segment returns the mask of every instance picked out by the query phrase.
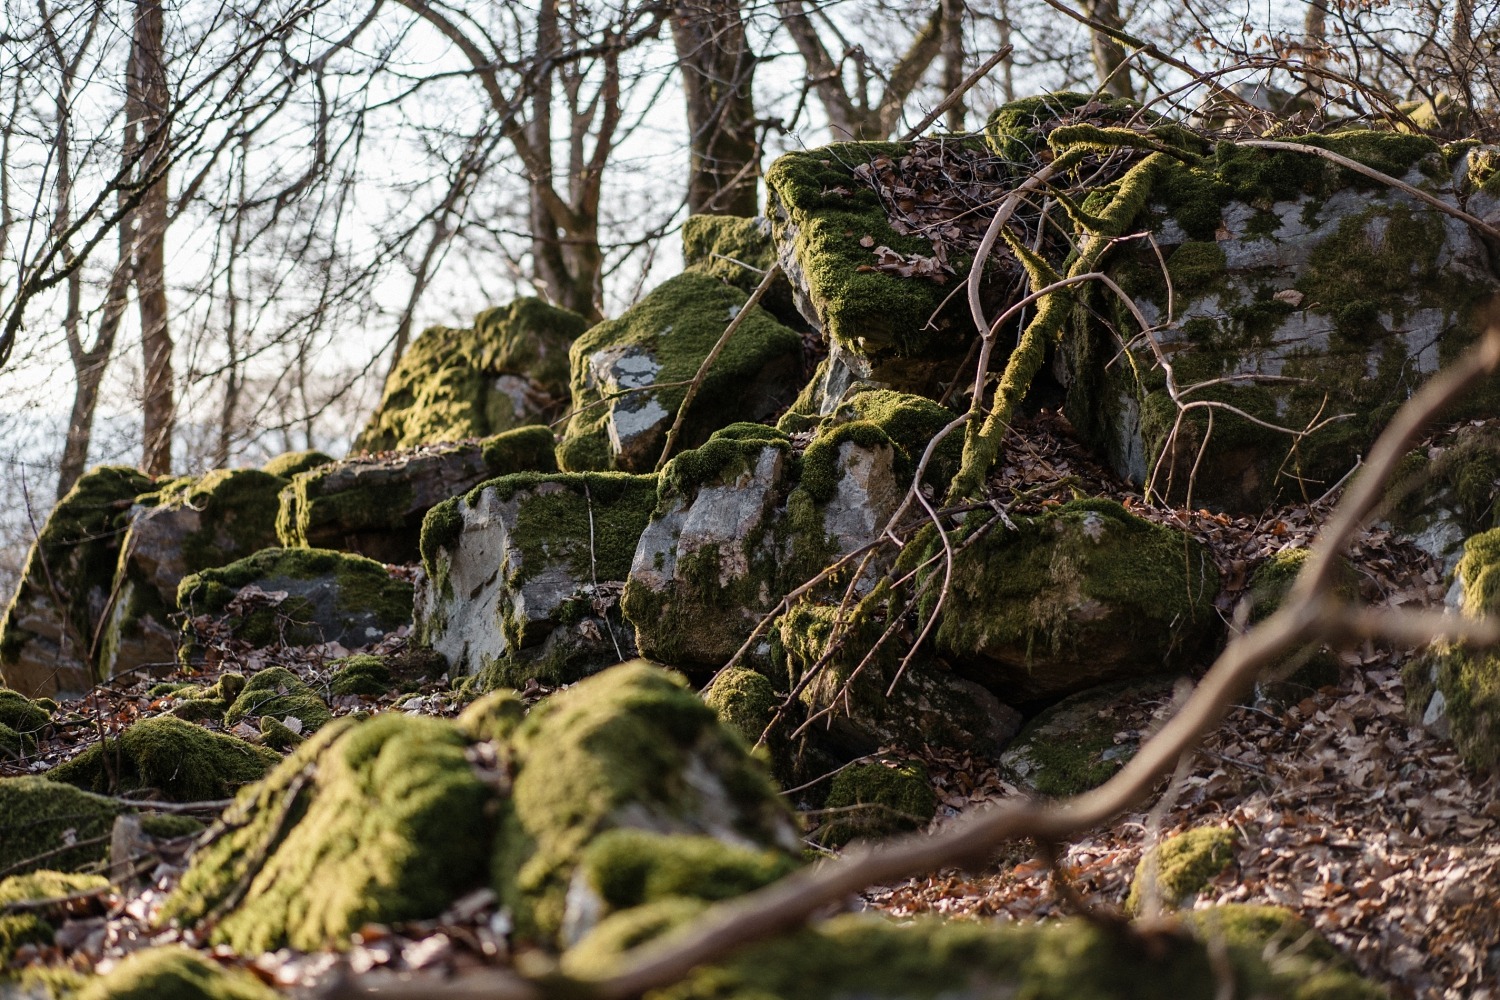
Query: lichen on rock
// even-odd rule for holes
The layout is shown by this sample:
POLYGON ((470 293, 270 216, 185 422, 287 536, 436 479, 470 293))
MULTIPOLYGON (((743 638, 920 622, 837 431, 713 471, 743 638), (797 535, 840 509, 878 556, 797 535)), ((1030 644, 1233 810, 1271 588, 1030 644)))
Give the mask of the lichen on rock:
POLYGON ((116 736, 108 737, 48 772, 48 778, 94 792, 118 795, 149 790, 175 802, 213 801, 228 798, 241 786, 259 779, 280 760, 278 754, 226 734, 213 732, 169 715, 138 720, 116 736))
POLYGON ((415 632, 421 642, 445 656, 455 675, 478 674, 480 687, 520 686, 533 677, 552 684, 570 682, 634 653, 633 639, 614 604, 656 500, 656 477, 611 473, 505 475, 435 507, 424 522, 422 538, 426 579, 419 597, 415 632))
MULTIPOLYGON (((579 338, 571 348, 572 415, 556 452, 560 466, 569 471, 616 470, 644 473, 654 470, 689 384, 730 322, 746 304, 746 294, 699 268, 691 268, 657 287, 619 318, 601 323, 579 338)), ((680 448, 701 445, 715 430, 737 421, 770 419, 795 397, 802 377, 801 337, 756 305, 707 372, 682 428, 680 448)))
POLYGON ((357 451, 374 452, 487 437, 528 424, 543 424, 556 417, 568 393, 568 347, 588 326, 583 317, 533 298, 520 298, 508 305, 479 313, 470 328, 429 327, 403 353, 388 379, 380 405, 354 445, 357 451))

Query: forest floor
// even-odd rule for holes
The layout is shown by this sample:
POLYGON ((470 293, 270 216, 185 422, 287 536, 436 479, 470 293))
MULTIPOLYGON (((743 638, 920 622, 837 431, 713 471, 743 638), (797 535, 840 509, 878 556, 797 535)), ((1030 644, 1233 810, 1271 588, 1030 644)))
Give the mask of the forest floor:
MULTIPOLYGON (((1040 920, 1087 908, 1118 912, 1142 851, 1163 837, 1200 825, 1228 826, 1240 831, 1234 864, 1211 882, 1194 906, 1234 901, 1278 904, 1299 913, 1398 998, 1500 1000, 1500 776, 1479 778, 1465 768, 1451 745, 1408 723, 1400 667, 1414 651, 1369 645, 1340 654, 1340 680, 1289 704, 1266 701, 1238 706, 1155 797, 1151 811, 1128 814, 1062 848, 1055 871, 1026 843, 1002 848, 982 871, 944 871, 867 891, 853 904, 901 918, 930 912, 957 919, 1040 920), (1074 892, 1060 893, 1056 879, 1066 879, 1074 892)), ((1013 514, 1066 502, 1076 492, 1120 498, 1136 513, 1187 530, 1209 546, 1227 585, 1219 607, 1230 621, 1256 561, 1286 546, 1307 544, 1329 510, 1326 500, 1287 507, 1257 519, 1148 507, 1082 455, 1062 420, 1045 414, 1018 426, 993 485, 998 495, 1016 498, 1013 514)), ((311 986, 337 967, 360 973, 378 969, 452 971, 511 958, 493 895, 480 891, 435 920, 392 928, 367 927, 346 955, 276 953, 221 960, 246 966, 281 987, 311 986)), ((51 948, 17 955, 18 960, 67 962, 82 970, 103 969, 125 952, 185 936, 155 927, 154 914, 183 868, 189 841, 160 843, 142 865, 139 889, 80 900, 51 948)), ((168 704, 145 693, 158 677, 103 685, 84 701, 64 706, 73 713, 26 763, 0 762, 0 774, 41 773, 139 718, 160 714, 168 704)), ((1378 607, 1437 606, 1447 589, 1434 560, 1377 526, 1360 533, 1350 554, 1365 602, 1378 607)), ((927 761, 941 805, 933 826, 1021 793, 988 758, 904 747, 927 761)), ((227 647, 217 669, 255 670, 287 665, 312 682, 327 681, 327 663, 351 651, 327 644, 297 649, 261 650, 227 647)), ((461 706, 444 684, 432 684, 414 698, 343 696, 330 700, 336 715, 359 710, 454 715, 461 706)), ((1117 737, 1123 745, 1140 741, 1173 710, 1171 699, 1139 703, 1117 737)), ((370 652, 393 651, 406 643, 404 630, 370 652)), ((523 693, 531 702, 549 693, 538 686, 523 693)))

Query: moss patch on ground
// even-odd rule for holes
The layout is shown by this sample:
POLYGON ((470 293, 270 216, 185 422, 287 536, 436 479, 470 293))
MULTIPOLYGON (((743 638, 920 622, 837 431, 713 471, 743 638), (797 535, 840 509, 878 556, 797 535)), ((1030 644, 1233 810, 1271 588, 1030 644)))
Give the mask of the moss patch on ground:
POLYGON ((362 722, 339 720, 309 739, 261 783, 244 790, 224 817, 225 833, 200 851, 164 910, 167 918, 194 923, 223 908, 242 881, 249 885, 241 900, 213 926, 212 938, 249 954, 288 945, 305 950, 347 946, 352 933, 368 922, 386 923, 435 917, 461 893, 482 884, 493 830, 486 803, 491 794, 465 758, 467 739, 447 720, 392 714, 362 722))
POLYGON ((1236 830, 1219 827, 1201 827, 1186 831, 1169 838, 1147 851, 1137 866, 1126 902, 1127 911, 1140 914, 1148 899, 1155 898, 1168 907, 1175 908, 1188 902, 1213 879, 1232 864, 1239 837, 1236 830))
POLYGON ((821 813, 824 821, 817 831, 819 842, 827 846, 838 846, 855 839, 875 839, 920 828, 930 822, 936 811, 937 799, 924 766, 918 761, 889 758, 845 767, 833 777, 821 813))
POLYGON ((314 732, 332 720, 332 713, 324 701, 314 689, 289 669, 282 667, 273 667, 254 674, 227 710, 224 719, 226 726, 233 726, 245 718, 271 717, 279 721, 291 716, 301 721, 304 732, 314 732))
POLYGON ((26 776, 0 779, 0 877, 47 869, 74 872, 96 865, 108 855, 108 837, 119 808, 102 797, 44 777, 26 776))
POLYGON ((246 971, 226 969, 200 954, 185 947, 165 946, 145 950, 129 955, 107 973, 91 980, 77 995, 77 1000, 278 1000, 278 993, 246 971))
POLYGON ((166 800, 179 802, 220 800, 232 796, 238 788, 261 777, 281 759, 273 752, 225 734, 212 732, 172 716, 139 720, 117 736, 110 737, 48 773, 49 778, 90 791, 117 795, 144 790, 158 791, 166 800))
POLYGON ((542 423, 568 391, 568 347, 589 325, 583 317, 532 298, 519 298, 511 304, 479 313, 470 328, 432 327, 422 333, 403 354, 388 378, 380 405, 355 444, 356 451, 378 452, 427 444, 481 438, 512 429, 522 423, 542 423), (497 388, 496 381, 506 375, 518 377, 542 394, 544 403, 531 413, 517 416, 515 398, 497 388))

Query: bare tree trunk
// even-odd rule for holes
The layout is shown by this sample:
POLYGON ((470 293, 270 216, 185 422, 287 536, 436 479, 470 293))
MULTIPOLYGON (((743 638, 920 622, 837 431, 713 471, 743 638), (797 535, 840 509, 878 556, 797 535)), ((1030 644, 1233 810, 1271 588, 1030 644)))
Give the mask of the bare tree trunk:
POLYGON ((127 306, 127 293, 131 275, 127 237, 121 233, 121 257, 113 272, 108 286, 99 330, 92 347, 74 354, 75 391, 64 448, 59 467, 58 499, 69 491, 86 469, 100 387, 112 353, 121 321, 127 306))
POLYGON ((756 60, 748 48, 738 0, 679 0, 672 16, 672 33, 682 75, 690 134, 689 211, 695 214, 755 215, 758 209, 757 189, 759 150, 755 132, 755 112, 751 89, 756 60))
MULTIPOLYGON (((964 79, 964 66, 965 50, 963 32, 963 25, 966 8, 964 0, 942 0, 942 36, 943 70, 942 89, 944 94, 953 93, 960 88, 964 79)), ((946 126, 950 132, 963 132, 967 108, 962 98, 950 108, 946 115, 946 126)))
MULTIPOLYGON (((1102 90, 1113 97, 1134 98, 1134 86, 1124 47, 1116 38, 1104 31, 1095 30, 1092 34, 1092 55, 1102 90)), ((1120 12, 1118 0, 1087 0, 1087 14, 1106 28, 1123 29, 1124 25, 1120 12)))
POLYGON ((127 77, 126 124, 135 130, 133 147, 140 152, 136 162, 136 179, 147 187, 134 216, 134 274, 142 338, 144 381, 142 402, 143 422, 142 469, 151 475, 169 474, 175 425, 174 381, 165 276, 165 237, 169 213, 167 172, 168 150, 168 92, 166 75, 162 0, 135 0, 132 53, 127 77))

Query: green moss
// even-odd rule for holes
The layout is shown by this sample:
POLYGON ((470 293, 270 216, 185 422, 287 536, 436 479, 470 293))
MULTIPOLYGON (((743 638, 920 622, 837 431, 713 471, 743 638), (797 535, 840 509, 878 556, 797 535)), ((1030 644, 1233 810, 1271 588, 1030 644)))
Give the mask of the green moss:
POLYGON ((1276 974, 1291 986, 1290 996, 1298 1000, 1382 1000, 1390 995, 1385 990, 1360 978, 1349 961, 1307 923, 1290 910, 1275 906, 1251 904, 1226 904, 1181 913, 1181 918, 1196 938, 1208 943, 1223 943, 1232 948, 1263 956, 1276 974))
POLYGON ((92 980, 78 994, 77 1000, 276 1000, 278 993, 247 972, 226 970, 206 957, 181 946, 165 946, 130 954, 109 972, 92 980))
POLYGON ((1176 294, 1196 297, 1223 284, 1227 262, 1225 252, 1216 243, 1191 241, 1179 245, 1168 259, 1167 266, 1176 294))
POLYGON ((513 810, 497 847, 493 870, 502 903, 512 909, 520 937, 550 939, 562 929, 567 887, 587 845, 600 834, 615 827, 645 827, 665 833, 717 834, 720 840, 742 838, 758 844, 779 845, 790 858, 796 854, 789 811, 767 777, 738 740, 717 724, 713 711, 676 676, 640 661, 611 668, 558 694, 534 709, 514 735, 517 771, 513 786, 513 810))
POLYGON ((37 737, 50 723, 50 714, 36 703, 14 691, 0 688, 0 726, 14 736, 14 746, 11 751, 16 757, 35 750, 37 737))
POLYGON ((225 724, 232 727, 244 718, 269 716, 279 720, 290 716, 301 720, 305 732, 314 732, 332 720, 332 713, 317 692, 289 669, 282 667, 272 667, 253 675, 225 714, 225 724))
MULTIPOLYGON (((861 997, 870 1000, 932 1000, 946 996, 1012 996, 1033 1000, 1176 1000, 1233 990, 1235 995, 1313 1000, 1306 984, 1317 964, 1289 957, 1265 961, 1257 948, 1230 944, 1214 958, 1203 944, 1185 935, 1165 934, 1153 937, 1154 949, 1143 949, 1134 938, 1079 919, 1027 925, 921 918, 900 924, 868 915, 842 915, 801 931, 750 945, 725 964, 697 968, 676 985, 648 994, 649 1000, 724 1000, 728 998, 803 1000, 831 997, 861 997)), ((618 967, 611 959, 620 952, 694 921, 692 903, 676 902, 623 913, 611 918, 564 959, 565 970, 600 977, 618 967)), ((1362 991, 1342 994, 1348 998, 1382 996, 1384 992, 1365 984, 1362 991)))
POLYGON ((133 468, 100 466, 83 475, 50 513, 28 553, 22 577, 0 626, 0 679, 24 692, 52 693, 59 685, 86 687, 94 676, 90 655, 98 624, 97 618, 115 574, 121 538, 134 499, 152 488, 152 480, 133 468), (23 647, 40 639, 22 627, 20 621, 34 603, 53 610, 63 633, 53 669, 44 676, 18 676, 23 647))
POLYGON ((430 577, 434 576, 438 550, 452 548, 457 542, 463 530, 463 519, 460 509, 461 497, 454 497, 432 508, 424 518, 420 536, 420 549, 423 565, 430 577))
POLYGON ((486 805, 491 795, 465 759, 467 741, 451 721, 389 713, 360 723, 342 719, 315 734, 260 783, 243 790, 224 817, 225 833, 196 853, 191 866, 165 907, 164 917, 188 924, 204 919, 246 883, 242 899, 212 927, 211 938, 251 954, 287 945, 304 950, 347 946, 350 935, 368 922, 389 923, 435 917, 459 895, 481 883, 493 832, 486 805))
MULTIPOLYGON (((44 870, 0 880, 0 908, 9 903, 62 898, 74 893, 107 887, 110 883, 101 876, 73 874, 44 870)), ((5 979, 16 950, 24 944, 49 945, 53 940, 53 929, 50 923, 36 912, 0 914, 0 983, 5 979)))
POLYGON ((525 707, 516 691, 506 689, 489 692, 465 707, 457 720, 458 727, 473 740, 500 743, 509 740, 525 717, 525 707))
POLYGON ((186 576, 178 587, 178 603, 190 616, 183 628, 191 630, 193 616, 222 614, 244 586, 255 583, 269 592, 281 589, 296 590, 301 583, 307 595, 294 593, 278 607, 259 609, 229 623, 236 636, 259 646, 282 639, 291 644, 310 644, 340 637, 323 635, 312 616, 321 601, 331 606, 323 610, 347 622, 368 621, 388 632, 411 622, 413 585, 390 575, 382 564, 357 555, 321 549, 276 549, 272 548, 225 566, 186 576), (326 579, 334 585, 328 593, 304 585, 326 579))
POLYGON ((224 715, 245 686, 246 678, 237 672, 225 672, 213 685, 205 687, 189 683, 171 686, 172 690, 153 695, 159 697, 171 697, 175 703, 169 710, 170 715, 190 721, 202 721, 211 720, 222 722, 224 715))
MULTIPOLYGON (((658 286, 622 316, 589 329, 571 348, 573 413, 556 452, 560 466, 571 472, 621 468, 644 473, 654 468, 669 429, 702 362, 747 301, 744 293, 699 270, 692 268, 658 286), (638 364, 614 383, 601 384, 593 366, 593 358, 631 350, 639 352, 638 364), (611 440, 611 423, 617 411, 644 426, 620 452, 611 440), (637 415, 646 411, 657 414, 654 420, 637 415)), ((682 428, 681 444, 690 448, 705 441, 714 430, 739 420, 753 419, 779 407, 767 398, 801 366, 801 337, 756 305, 706 373, 682 428)))
POLYGON ((740 422, 732 424, 715 432, 703 446, 677 454, 663 469, 660 477, 659 494, 664 504, 669 498, 690 496, 700 487, 713 482, 731 482, 740 476, 753 471, 755 462, 766 447, 776 448, 789 455, 792 449, 788 435, 767 425, 740 422))
POLYGON ((330 680, 330 690, 335 695, 355 695, 378 696, 392 692, 394 679, 383 657, 365 654, 348 657, 335 662, 336 668, 330 680))
MULTIPOLYGON (((1408 669, 1413 673, 1427 674, 1432 680, 1419 676, 1408 693, 1408 705, 1414 718, 1422 718, 1430 688, 1442 693, 1452 738, 1467 763, 1481 771, 1500 771, 1500 656, 1451 645, 1438 645, 1430 655, 1408 669)), ((1490 617, 1500 611, 1500 527, 1473 536, 1467 540, 1455 574, 1462 588, 1461 611, 1467 617, 1490 617)))
POLYGON ((537 472, 548 473, 557 471, 554 438, 551 429, 543 425, 517 428, 480 441, 482 459, 490 474, 495 476, 519 472, 537 472))
MULTIPOLYGON (((355 444, 356 450, 372 452, 484 437, 512 429, 518 423, 512 398, 494 388, 496 377, 508 374, 526 377, 551 398, 565 398, 568 380, 567 354, 570 343, 587 329, 583 317, 532 298, 521 298, 509 305, 479 313, 470 329, 434 327, 423 332, 406 350, 388 378, 381 403, 355 444)), ((525 423, 545 422, 545 412, 522 418, 525 423)))
POLYGON ((892 758, 845 767, 833 777, 824 806, 825 821, 817 831, 819 841, 826 845, 840 845, 856 838, 877 838, 924 827, 936 813, 937 801, 924 766, 918 761, 892 758))
POLYGON ((1235 830, 1221 827, 1198 827, 1173 836, 1148 850, 1137 866, 1126 903, 1127 911, 1138 913, 1153 894, 1168 907, 1181 906, 1195 896, 1213 879, 1232 864, 1240 836, 1235 830))
POLYGON ((200 512, 203 528, 182 538, 181 549, 184 566, 189 573, 222 565, 275 544, 278 494, 288 484, 284 478, 256 469, 217 470, 197 479, 140 498, 141 503, 161 508, 188 507, 200 512))
POLYGON ((238 787, 261 777, 280 760, 276 754, 231 736, 212 732, 170 716, 138 720, 116 737, 110 737, 49 772, 49 777, 90 791, 117 794, 147 790, 157 791, 169 801, 210 801, 229 797, 238 787))
MULTIPOLYGON (((979 656, 1015 665, 1016 694, 1022 699, 1082 686, 1068 681, 1066 671, 1077 668, 1086 679, 1094 664, 1110 661, 1140 664, 1141 669, 1162 670, 1181 663, 1218 634, 1219 620, 1212 606, 1219 588, 1218 575, 1202 546, 1185 534, 1139 519, 1111 500, 1072 501, 1038 518, 1016 519, 1015 530, 996 525, 972 545, 964 542, 989 521, 972 515, 952 542, 960 549, 954 562, 948 606, 936 633, 939 648, 959 658, 979 656), (1082 606, 1092 609, 1087 617, 1076 613, 1082 606), (1060 670, 1057 678, 1038 672, 1060 670)), ((937 537, 928 534, 919 552, 930 555, 939 551, 937 537)), ((929 606, 935 590, 924 599, 929 606)))
MULTIPOLYGON (((877 191, 853 176, 854 167, 886 157, 899 158, 908 152, 906 143, 835 143, 815 150, 784 154, 771 165, 765 176, 776 240, 793 242, 795 258, 803 272, 799 283, 805 288, 824 334, 862 358, 945 358, 965 352, 970 338, 954 336, 948 327, 969 321, 958 303, 949 300, 951 286, 919 278, 907 278, 875 270, 872 247, 884 246, 902 254, 933 255, 931 242, 919 235, 900 235, 893 229, 877 191)), ((949 262, 959 273, 952 281, 961 281, 970 261, 963 255, 953 255, 949 262)))
POLYGON ((0 778, 0 877, 44 869, 75 871, 96 865, 107 856, 109 835, 118 808, 107 799, 43 777, 0 778))
POLYGON ((714 712, 720 723, 738 735, 747 747, 753 747, 758 741, 773 717, 782 699, 778 697, 770 680, 760 673, 740 667, 730 667, 717 675, 713 683, 704 693, 704 701, 714 712))
POLYGON ((335 462, 334 458, 320 451, 314 450, 305 450, 286 453, 271 459, 261 467, 262 471, 274 476, 289 480, 298 474, 335 462))
POLYGON ((305 737, 269 714, 261 717, 259 725, 262 744, 281 752, 288 752, 305 741, 305 737))
POLYGON ((623 910, 675 896, 711 901, 729 899, 765 886, 798 868, 798 861, 781 850, 753 850, 708 836, 666 835, 645 830, 619 829, 606 832, 592 840, 581 856, 580 869, 587 882, 612 910, 623 910))

